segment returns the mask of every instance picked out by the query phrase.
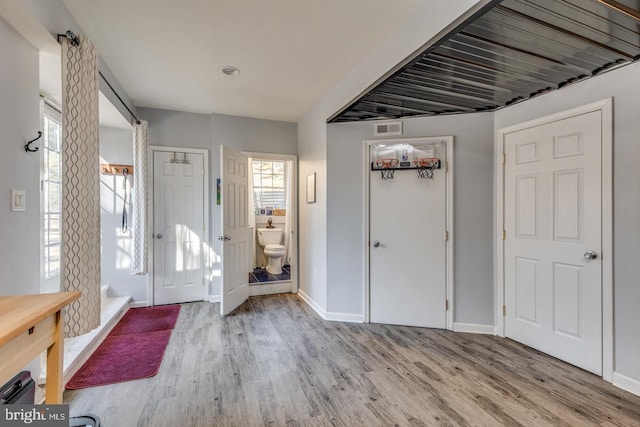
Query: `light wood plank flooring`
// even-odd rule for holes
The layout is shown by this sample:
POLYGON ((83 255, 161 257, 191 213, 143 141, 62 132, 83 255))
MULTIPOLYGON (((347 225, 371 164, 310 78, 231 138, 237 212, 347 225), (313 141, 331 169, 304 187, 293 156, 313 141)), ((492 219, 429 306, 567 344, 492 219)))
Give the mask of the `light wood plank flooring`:
POLYGON ((640 398, 610 385, 598 377, 507 339, 437 330, 370 324, 354 324, 323 321, 294 294, 252 298, 230 317, 220 317, 218 304, 194 303, 183 306, 159 373, 155 378, 75 391, 66 391, 64 397, 72 415, 89 412, 99 415, 105 427, 150 426, 393 426, 551 426, 640 426, 640 398))

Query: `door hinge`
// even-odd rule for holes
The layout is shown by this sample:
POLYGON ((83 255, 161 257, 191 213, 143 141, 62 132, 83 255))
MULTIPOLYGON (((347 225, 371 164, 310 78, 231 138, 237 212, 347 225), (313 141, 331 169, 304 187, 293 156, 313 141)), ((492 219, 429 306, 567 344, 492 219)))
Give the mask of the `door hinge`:
POLYGON ((505 310, 507 310, 506 305, 503 305, 503 316, 506 316, 507 311, 505 310))
POLYGON ((506 240, 506 230, 503 229, 502 232, 502 240, 506 240))
POLYGON ((202 176, 205 176, 205 170, 203 167, 202 172, 202 176))
POLYGON ((445 173, 447 173, 449 169, 449 165, 448 161, 445 161, 445 173))
POLYGON ((445 232, 445 241, 449 241, 449 233, 447 229, 445 232))
POLYGON ((449 300, 447 299, 445 303, 445 308, 447 312, 449 309, 449 300))
POLYGON ((203 223, 203 227, 202 228, 204 232, 206 229, 206 224, 203 223))
POLYGON ((202 285, 204 288, 205 284, 205 279, 203 276, 202 281, 202 285))
POLYGON ((506 163, 506 154, 503 154, 502 157, 502 164, 505 165, 506 163))

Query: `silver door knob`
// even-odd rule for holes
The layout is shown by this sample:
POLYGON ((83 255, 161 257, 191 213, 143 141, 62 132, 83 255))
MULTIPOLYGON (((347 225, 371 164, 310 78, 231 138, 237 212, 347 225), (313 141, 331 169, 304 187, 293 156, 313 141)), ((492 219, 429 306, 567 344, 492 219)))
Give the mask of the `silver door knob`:
POLYGON ((226 235, 222 236, 220 236, 219 235, 218 240, 222 241, 226 241, 231 240, 231 237, 226 235))
POLYGON ((584 252, 584 258, 588 260, 594 260, 596 259, 598 255, 596 251, 591 250, 584 252))
POLYGON ((380 246, 380 242, 376 240, 376 241, 373 242, 373 247, 377 247, 376 248, 380 246))
POLYGON ((158 234, 154 234, 153 237, 158 239, 162 239, 163 238, 163 234, 161 233, 156 233, 158 234))

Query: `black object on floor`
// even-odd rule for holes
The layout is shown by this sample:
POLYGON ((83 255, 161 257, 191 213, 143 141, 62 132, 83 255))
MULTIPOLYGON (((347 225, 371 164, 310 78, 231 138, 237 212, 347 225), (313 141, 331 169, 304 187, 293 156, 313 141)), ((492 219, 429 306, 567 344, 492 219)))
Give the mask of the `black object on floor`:
POLYGON ((0 387, 0 404, 35 404, 35 383, 32 378, 29 371, 22 371, 12 378, 11 380, 0 387))
POLYGON ((82 416, 71 417, 69 421, 69 427, 99 427, 101 426, 99 417, 95 415, 91 414, 80 415, 82 416))

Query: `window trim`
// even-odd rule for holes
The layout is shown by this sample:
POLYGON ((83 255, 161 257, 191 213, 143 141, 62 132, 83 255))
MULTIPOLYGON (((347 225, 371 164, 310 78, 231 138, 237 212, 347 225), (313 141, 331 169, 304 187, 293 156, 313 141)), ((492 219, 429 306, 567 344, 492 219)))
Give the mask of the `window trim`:
POLYGON ((269 208, 274 209, 286 209, 287 191, 286 185, 287 161, 271 159, 266 159, 257 157, 252 159, 251 164, 251 170, 253 181, 253 189, 254 204, 257 209, 265 209, 269 208), (259 173, 262 178, 263 175, 272 176, 282 176, 282 186, 276 186, 272 185, 270 186, 256 185, 255 180, 254 164, 259 162, 279 163, 282 163, 282 173, 273 173, 273 168, 271 174, 265 174, 259 173), (258 201, 262 202, 262 198, 258 199, 256 195, 256 190, 263 190, 261 189, 278 190, 282 189, 282 206, 271 206, 259 206, 258 201))
POLYGON ((47 159, 49 152, 53 152, 58 153, 59 157, 60 174, 62 167, 61 153, 62 135, 62 115, 60 109, 53 104, 44 100, 42 110, 42 126, 44 137, 42 141, 41 160, 41 204, 40 215, 42 235, 41 240, 42 262, 42 277, 45 282, 59 277, 61 272, 61 253, 59 254, 58 269, 51 273, 51 262, 47 261, 47 255, 50 254, 52 248, 58 247, 61 252, 61 241, 60 230, 57 244, 49 242, 47 221, 51 221, 51 216, 58 215, 58 221, 61 225, 62 179, 61 174, 57 180, 50 180, 47 171, 47 159), (60 125, 60 130, 58 150, 52 149, 46 145, 49 134, 46 125, 49 120, 60 125), (49 183, 57 184, 59 188, 58 196, 59 204, 57 211, 49 211, 50 206, 45 205, 47 198, 45 195, 49 183))

